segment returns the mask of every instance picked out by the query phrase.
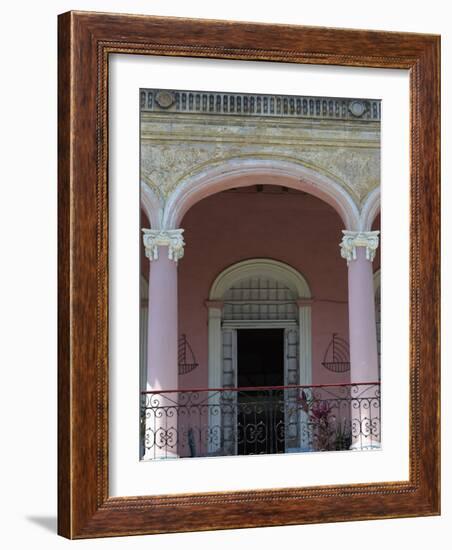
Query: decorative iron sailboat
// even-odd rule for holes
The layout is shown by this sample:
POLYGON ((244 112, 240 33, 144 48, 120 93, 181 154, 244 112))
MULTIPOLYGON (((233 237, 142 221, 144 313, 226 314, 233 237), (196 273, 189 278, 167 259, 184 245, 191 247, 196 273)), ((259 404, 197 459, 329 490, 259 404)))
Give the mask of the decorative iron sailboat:
POLYGON ((347 341, 340 337, 339 337, 337 333, 333 333, 332 338, 326 350, 322 364, 325 368, 333 372, 339 373, 349 371, 350 369, 349 345, 347 341))

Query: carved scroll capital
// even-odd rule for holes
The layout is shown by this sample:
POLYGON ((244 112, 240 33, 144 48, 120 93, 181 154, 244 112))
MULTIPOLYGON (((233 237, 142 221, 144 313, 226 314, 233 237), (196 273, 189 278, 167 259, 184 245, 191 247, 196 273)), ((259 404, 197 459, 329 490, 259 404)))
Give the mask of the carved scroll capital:
POLYGON ((373 231, 359 232, 346 230, 342 230, 343 236, 340 246, 341 252, 341 257, 347 260, 347 266, 352 261, 357 259, 356 247, 364 247, 366 251, 366 259, 372 262, 374 259, 376 251, 379 245, 379 235, 380 231, 373 231))
POLYGON ((142 229, 143 233, 143 241, 145 248, 145 254, 151 261, 158 260, 159 255, 158 246, 168 246, 168 258, 176 262, 184 256, 184 247, 185 243, 183 237, 184 229, 157 230, 149 229, 142 229))

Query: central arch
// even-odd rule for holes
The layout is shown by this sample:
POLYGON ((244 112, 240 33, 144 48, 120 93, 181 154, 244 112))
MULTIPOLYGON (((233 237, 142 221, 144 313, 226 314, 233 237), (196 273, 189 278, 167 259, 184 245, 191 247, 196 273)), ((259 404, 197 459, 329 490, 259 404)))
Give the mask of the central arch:
POLYGON ((306 192, 322 200, 332 206, 341 218, 347 230, 359 230, 359 210, 353 199, 343 186, 331 176, 319 171, 300 162, 278 158, 232 158, 221 162, 209 165, 182 180, 170 196, 165 207, 162 223, 164 229, 177 228, 186 212, 195 204, 201 200, 213 194, 235 187, 242 187, 258 184, 280 185, 306 192))

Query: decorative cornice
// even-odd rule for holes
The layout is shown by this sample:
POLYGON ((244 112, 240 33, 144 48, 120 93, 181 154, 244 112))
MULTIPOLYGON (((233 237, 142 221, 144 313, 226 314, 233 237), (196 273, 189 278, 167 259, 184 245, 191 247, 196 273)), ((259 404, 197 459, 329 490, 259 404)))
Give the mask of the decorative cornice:
POLYGON ((176 262, 184 256, 184 247, 185 243, 183 237, 184 229, 156 230, 143 228, 143 241, 145 248, 145 254, 151 261, 159 258, 158 251, 158 246, 168 246, 168 258, 176 262))
POLYGON ((370 99, 286 95, 252 94, 205 91, 160 89, 142 89, 140 93, 140 102, 141 112, 222 114, 220 115, 297 118, 381 121, 381 100, 370 99))
POLYGON ((342 230, 343 236, 342 241, 339 245, 341 249, 341 257, 347 260, 347 266, 352 260, 356 260, 357 256, 356 249, 358 247, 365 247, 366 251, 366 259, 372 262, 379 244, 379 235, 380 231, 369 231, 359 232, 346 230, 342 230))

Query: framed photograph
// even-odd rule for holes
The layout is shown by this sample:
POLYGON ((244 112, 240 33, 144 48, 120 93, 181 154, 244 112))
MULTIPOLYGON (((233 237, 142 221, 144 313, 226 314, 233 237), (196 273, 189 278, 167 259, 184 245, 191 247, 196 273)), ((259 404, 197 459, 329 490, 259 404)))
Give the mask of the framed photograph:
POLYGON ((59 534, 69 538, 80 538, 432 515, 440 514, 439 401, 439 36, 428 35, 80 12, 59 15, 59 534))

